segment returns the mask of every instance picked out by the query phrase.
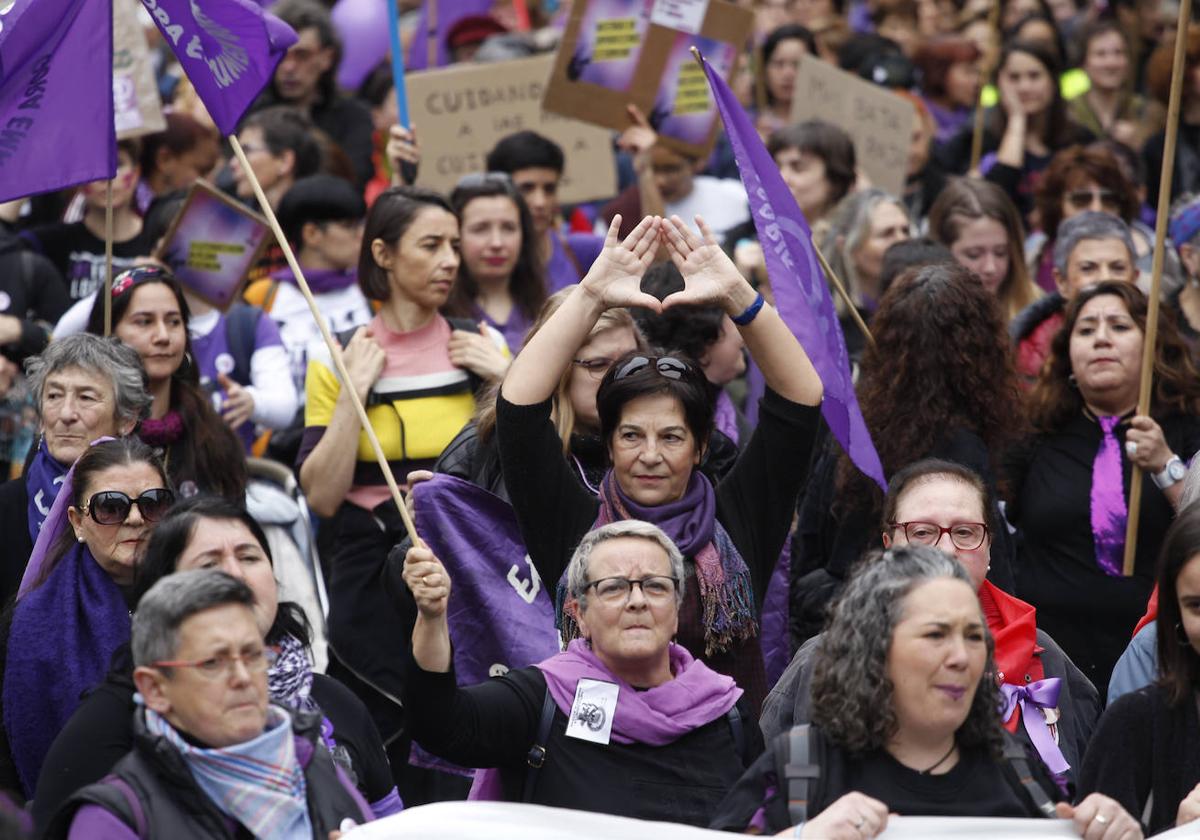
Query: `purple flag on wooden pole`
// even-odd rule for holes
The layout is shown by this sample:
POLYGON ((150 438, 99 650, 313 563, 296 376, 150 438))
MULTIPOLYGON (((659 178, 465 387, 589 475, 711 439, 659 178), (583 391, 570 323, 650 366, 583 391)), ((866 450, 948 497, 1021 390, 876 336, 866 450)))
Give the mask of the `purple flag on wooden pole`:
POLYGON ((272 78, 275 68, 286 52, 298 39, 292 28, 250 0, 204 0, 203 6, 194 0, 141 0, 169 44, 222 135, 233 135, 241 117, 272 78))
POLYGON ((0 202, 82 183, 115 177, 117 162, 113 107, 111 4, 97 0, 18 0, 6 9, 0 8, 0 202))
POLYGON ((419 534, 446 568, 452 584, 448 615, 457 681, 462 685, 472 685, 509 670, 529 666, 560 652, 552 601, 526 552, 514 511, 506 502, 483 489, 454 477, 440 474, 414 487, 415 520, 419 534))
POLYGON ((855 465, 887 491, 883 468, 858 405, 851 376, 848 355, 832 299, 816 255, 809 226, 743 108, 720 75, 706 61, 701 60, 733 150, 762 248, 776 308, 805 350, 822 380, 824 391, 822 413, 827 425, 855 465))

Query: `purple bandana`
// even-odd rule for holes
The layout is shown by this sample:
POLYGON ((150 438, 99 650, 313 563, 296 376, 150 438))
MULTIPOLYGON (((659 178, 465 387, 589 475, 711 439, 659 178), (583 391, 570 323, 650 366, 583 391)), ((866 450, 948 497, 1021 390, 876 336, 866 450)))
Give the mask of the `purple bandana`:
POLYGON ((1122 418, 1114 416, 1098 418, 1103 437, 1094 461, 1090 497, 1090 517, 1094 541, 1096 561, 1102 571, 1111 576, 1118 577, 1122 575, 1123 556, 1128 512, 1123 489, 1123 470, 1119 444, 1113 431, 1122 418))

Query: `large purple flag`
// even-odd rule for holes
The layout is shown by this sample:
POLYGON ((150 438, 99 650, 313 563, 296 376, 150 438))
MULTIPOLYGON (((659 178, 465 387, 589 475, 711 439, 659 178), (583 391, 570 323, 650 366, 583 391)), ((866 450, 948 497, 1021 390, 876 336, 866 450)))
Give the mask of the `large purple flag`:
POLYGON ((0 202, 85 182, 115 177, 117 158, 114 125, 112 75, 112 5, 98 0, 17 0, 6 8, 0 0, 0 202))
POLYGON ((241 117, 271 79, 277 65, 290 46, 298 40, 296 33, 286 24, 250 0, 204 0, 203 6, 196 0, 141 0, 172 49, 222 135, 233 135, 241 117))
POLYGON ((558 634, 554 626, 554 606, 526 552, 514 511, 505 501, 467 481, 441 474, 414 487, 415 521, 419 535, 444 564, 452 582, 448 616, 458 684, 472 685, 512 669, 527 667, 559 652, 558 634))
POLYGON ((743 181, 762 250, 777 310, 807 352, 825 388, 821 411, 829 428, 856 466, 887 491, 883 468, 858 405, 851 376, 847 350, 830 293, 814 251, 811 230, 742 106, 719 74, 705 61, 703 66, 719 110, 743 181))

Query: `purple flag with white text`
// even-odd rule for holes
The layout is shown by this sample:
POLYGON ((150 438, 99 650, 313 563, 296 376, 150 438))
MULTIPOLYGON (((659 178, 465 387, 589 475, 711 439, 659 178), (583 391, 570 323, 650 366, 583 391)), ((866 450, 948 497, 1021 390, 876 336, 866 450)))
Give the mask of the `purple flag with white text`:
POLYGON ((0 202, 87 182, 115 177, 117 163, 113 108, 111 4, 97 0, 16 0, 7 6, 0 0, 0 202))
POLYGON ((414 487, 415 521, 418 533, 446 568, 452 584, 448 616, 457 679, 460 685, 472 685, 512 669, 527 667, 559 652, 558 634, 555 628, 553 604, 528 556, 513 509, 500 498, 472 484, 452 476, 440 474, 414 487))
POLYGON ((203 5, 196 0, 142 0, 223 136, 234 134, 241 117, 271 80, 277 65, 287 51, 298 39, 292 28, 251 0, 204 0, 203 5))
POLYGON ((824 385, 822 413, 827 425, 855 465, 887 491, 883 468, 858 405, 844 339, 828 288, 814 250, 811 230, 744 109, 719 74, 706 61, 702 63, 733 150, 762 248, 776 308, 806 351, 824 385))

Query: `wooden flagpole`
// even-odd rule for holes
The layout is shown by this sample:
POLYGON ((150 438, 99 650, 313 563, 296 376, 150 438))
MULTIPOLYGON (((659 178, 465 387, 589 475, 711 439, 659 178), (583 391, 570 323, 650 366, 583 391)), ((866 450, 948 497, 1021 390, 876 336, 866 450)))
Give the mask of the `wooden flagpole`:
POLYGON ((113 272, 113 244, 114 234, 113 211, 113 189, 111 178, 106 184, 105 231, 105 274, 104 297, 104 337, 112 335, 112 298, 113 272))
POLYGON ((330 354, 341 382, 341 387, 347 390, 356 414, 381 469, 392 498, 415 545, 425 547, 418 534, 377 435, 370 423, 364 405, 352 386, 350 376, 346 368, 340 347, 334 339, 319 309, 304 275, 271 207, 262 187, 248 161, 236 135, 229 135, 229 140, 242 169, 249 178, 260 206, 283 252, 299 288, 308 305, 330 354))
MULTIPOLYGON (((1160 182, 1147 319, 1141 365, 1137 415, 1150 415, 1153 377, 1166 234, 1170 208, 1178 127, 1181 105, 1189 22, 1191 17, 1191 0, 1180 0, 1165 136, 1165 142, 1160 182)), ((1142 470, 1135 464, 1132 469, 1124 553, 1123 572, 1126 577, 1133 575, 1142 495, 1142 470)))
MULTIPOLYGON (((993 61, 988 61, 982 69, 982 83, 973 118, 973 128, 970 161, 968 173, 974 172, 978 169, 982 155, 985 110, 982 100, 983 92, 995 68, 993 61)), ((996 36, 998 30, 1001 6, 1001 0, 995 0, 988 14, 988 29, 990 38, 996 36)))

